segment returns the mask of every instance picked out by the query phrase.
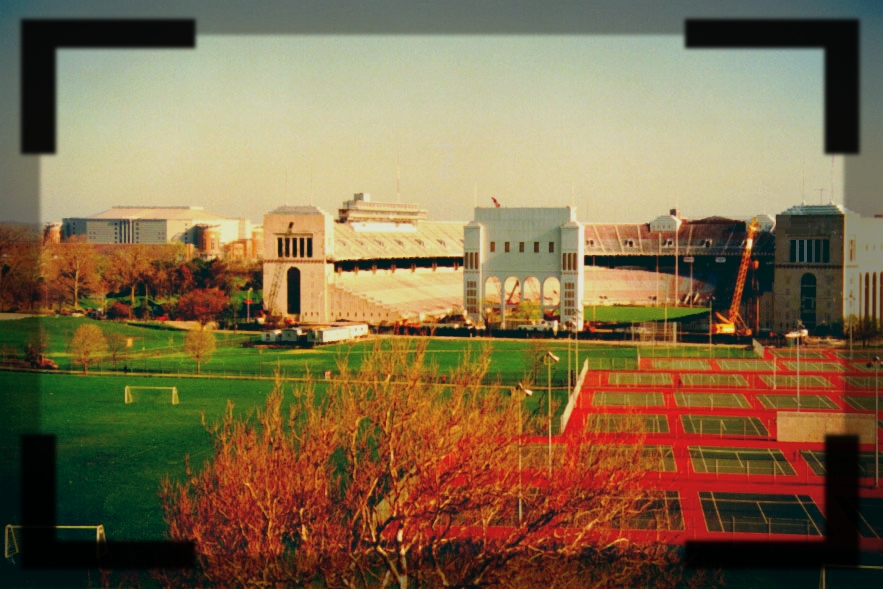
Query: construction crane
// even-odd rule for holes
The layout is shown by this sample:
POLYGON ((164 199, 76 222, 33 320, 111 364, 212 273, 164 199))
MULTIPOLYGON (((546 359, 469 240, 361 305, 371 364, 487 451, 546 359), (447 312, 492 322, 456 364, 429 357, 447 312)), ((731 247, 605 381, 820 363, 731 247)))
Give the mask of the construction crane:
POLYGON ((747 233, 736 282, 730 306, 725 315, 719 312, 714 313, 718 322, 714 324, 713 329, 714 334, 722 334, 748 336, 752 335, 752 330, 746 324, 739 312, 748 270, 751 263, 751 256, 754 239, 759 229, 759 225, 755 216, 747 226, 747 233))

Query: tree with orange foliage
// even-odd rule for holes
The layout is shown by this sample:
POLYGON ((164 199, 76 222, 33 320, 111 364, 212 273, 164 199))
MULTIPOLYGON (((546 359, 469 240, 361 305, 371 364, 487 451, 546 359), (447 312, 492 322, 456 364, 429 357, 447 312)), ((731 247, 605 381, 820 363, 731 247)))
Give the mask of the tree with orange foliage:
POLYGON ((229 304, 229 297, 219 289, 214 288, 196 289, 180 297, 177 303, 177 311, 179 319, 196 320, 203 326, 217 318, 229 304))
POLYGON ((286 422, 280 381, 255 419, 237 417, 230 404, 223 422, 210 429, 215 441, 215 456, 197 473, 189 468, 185 481, 163 481, 161 496, 172 540, 196 542, 198 570, 162 572, 160 579, 167 587, 203 583, 213 587, 322 585, 350 587, 469 586, 672 586, 686 582, 676 555, 669 547, 628 542, 622 530, 640 518, 654 526, 656 505, 641 484, 647 465, 641 444, 590 445, 580 434, 557 445, 552 469, 521 459, 519 399, 498 388, 481 385, 491 357, 487 348, 465 359, 443 384, 425 360, 426 341, 387 339, 363 360, 358 370, 351 370, 345 360, 339 363, 340 376, 320 391, 319 384, 294 389, 286 422))
POLYGON ((79 308, 79 301, 82 296, 101 291, 102 285, 100 270, 101 257, 94 244, 89 243, 84 236, 75 236, 64 242, 46 245, 47 252, 48 270, 46 278, 51 290, 56 292, 56 299, 69 299, 75 308, 79 308))

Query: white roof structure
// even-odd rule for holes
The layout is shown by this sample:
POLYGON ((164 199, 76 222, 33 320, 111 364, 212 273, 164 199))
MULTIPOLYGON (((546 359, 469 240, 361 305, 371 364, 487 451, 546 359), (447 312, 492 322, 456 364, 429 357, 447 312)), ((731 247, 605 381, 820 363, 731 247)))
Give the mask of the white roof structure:
POLYGON ((423 221, 414 225, 409 224, 396 230, 384 227, 377 227, 372 230, 348 223, 334 223, 334 261, 352 260, 445 257, 463 257, 463 222, 443 222, 423 221))
POLYGON ((169 206, 165 207, 153 206, 114 206, 112 208, 86 218, 95 219, 108 219, 183 220, 188 220, 204 222, 233 220, 231 218, 207 211, 198 206, 169 206))
POLYGON ((851 214, 853 213, 841 205, 830 203, 821 205, 809 205, 805 204, 792 206, 781 214, 794 216, 801 215, 827 215, 825 216, 851 214))

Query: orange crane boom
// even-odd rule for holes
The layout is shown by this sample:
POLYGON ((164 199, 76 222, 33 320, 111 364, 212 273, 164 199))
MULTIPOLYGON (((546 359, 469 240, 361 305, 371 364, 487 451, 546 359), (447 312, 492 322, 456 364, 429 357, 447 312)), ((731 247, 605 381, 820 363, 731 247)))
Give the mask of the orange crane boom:
POLYGON ((743 320, 739 312, 745 283, 750 262, 754 239, 759 229, 759 225, 755 216, 747 225, 747 234, 731 303, 726 315, 720 313, 716 314, 720 322, 715 325, 715 333, 725 334, 751 335, 751 331, 743 320))

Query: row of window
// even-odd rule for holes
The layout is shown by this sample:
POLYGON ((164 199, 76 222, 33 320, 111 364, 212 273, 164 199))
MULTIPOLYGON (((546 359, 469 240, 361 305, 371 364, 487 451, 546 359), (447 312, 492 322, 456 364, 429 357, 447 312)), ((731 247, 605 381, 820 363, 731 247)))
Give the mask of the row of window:
POLYGON ((789 260, 792 263, 830 263, 830 241, 827 239, 790 239, 789 260))
POLYGON ((478 313, 478 293, 477 284, 475 280, 466 281, 466 297, 465 303, 467 313, 478 313))
MULTIPOLYGON (((633 239, 626 239, 622 242, 623 247, 632 248, 637 247, 640 242, 633 239)), ((703 239, 698 243, 697 247, 710 248, 713 244, 713 239, 703 239)), ((674 239, 666 239, 659 244, 663 247, 674 247, 674 239)), ((594 248, 597 242, 593 239, 589 239, 585 241, 585 246, 588 248, 594 248)))
POLYGON ((313 237, 303 236, 301 237, 277 237, 277 257, 282 258, 313 258, 313 237))
MULTIPOLYGON (((533 244, 533 253, 540 253, 540 242, 536 241, 533 244)), ((548 242, 548 253, 554 253, 555 249, 555 242, 548 242)), ((493 254, 496 250, 496 242, 491 241, 489 245, 489 251, 493 254)), ((525 242, 519 242, 518 247, 519 253, 525 253, 525 242)), ((510 242, 503 242, 504 246, 504 253, 510 253, 510 242)))

